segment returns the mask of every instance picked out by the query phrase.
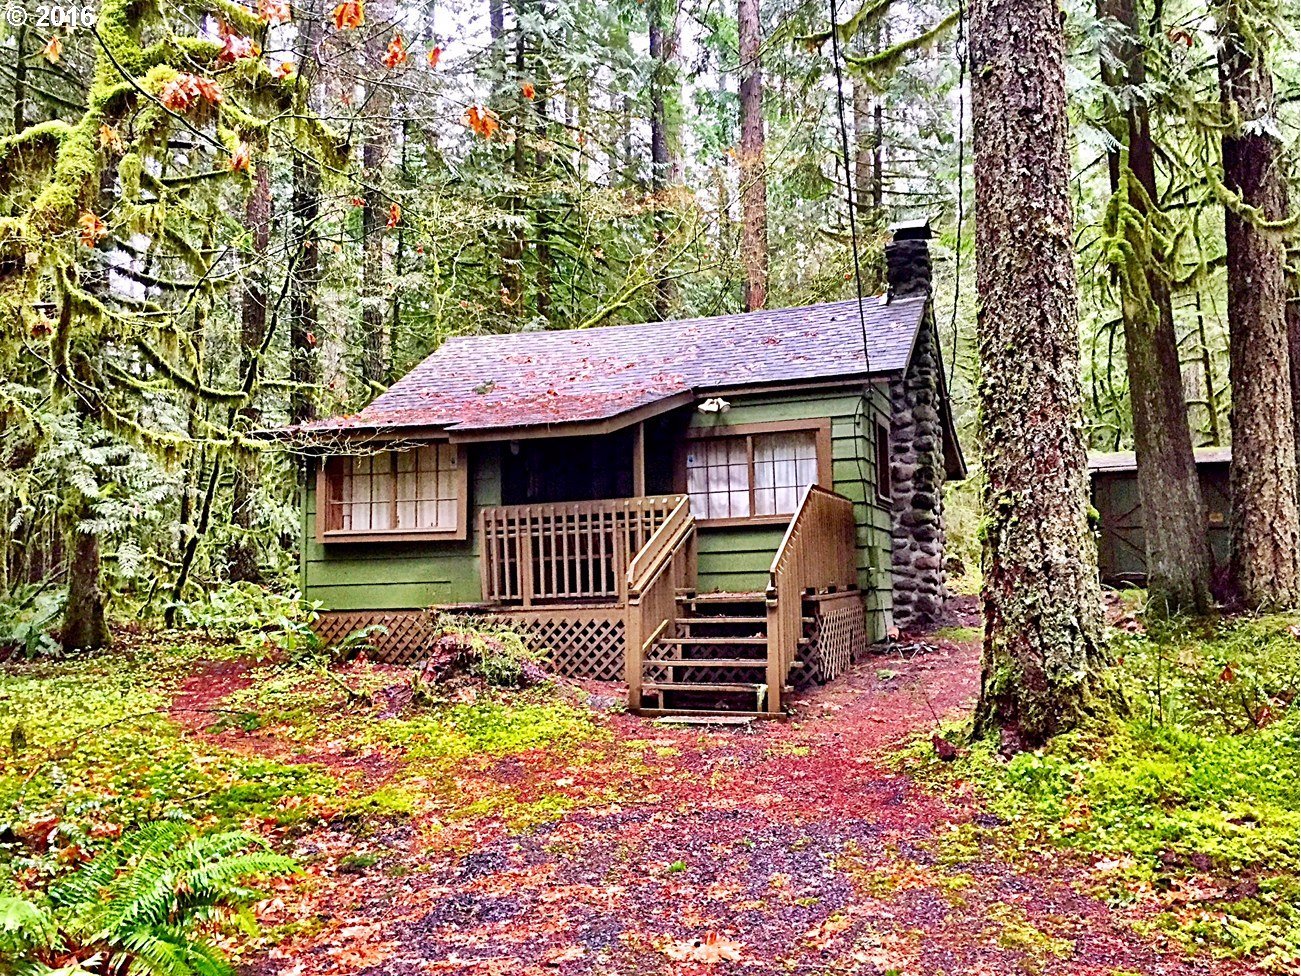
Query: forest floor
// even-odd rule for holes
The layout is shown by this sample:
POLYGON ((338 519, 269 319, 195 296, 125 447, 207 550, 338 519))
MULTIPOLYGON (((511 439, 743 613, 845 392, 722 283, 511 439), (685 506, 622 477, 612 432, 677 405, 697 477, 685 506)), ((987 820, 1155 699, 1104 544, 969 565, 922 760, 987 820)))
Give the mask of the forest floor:
MULTIPOLYGON (((141 661, 76 672, 99 722, 141 707, 159 724, 122 743, 106 736, 86 762, 85 788, 118 818, 158 816, 179 805, 202 823, 239 824, 262 833, 304 866, 302 875, 277 881, 257 909, 262 935, 227 943, 254 976, 435 973, 494 974, 810 973, 921 974, 1218 974, 1278 971, 1291 964, 1294 918, 1272 901, 1294 899, 1295 884, 1266 897, 1291 868, 1269 869, 1269 858, 1295 860, 1295 799, 1278 801, 1259 781, 1279 778, 1285 795, 1296 769, 1251 771, 1253 822, 1240 828, 1241 809, 1222 802, 1216 845, 1239 829, 1273 846, 1244 872, 1240 852, 1188 853, 1179 835, 1211 830, 1206 812, 1190 811, 1199 828, 1156 820, 1156 806, 1131 812, 1134 830, 1157 838, 1151 850, 1122 830, 1090 780, 1117 776, 1113 768, 1063 766, 1065 814, 1024 788, 1026 772, 976 748, 942 764, 928 736, 968 714, 979 684, 979 643, 974 628, 961 626, 909 638, 801 697, 792 719, 729 728, 660 724, 622 711, 620 686, 561 681, 520 692, 462 688, 451 701, 423 706, 412 700, 410 669, 362 663, 331 668, 255 658, 214 643, 159 657, 138 645, 141 661)), ((36 666, 4 680, 0 711, 21 711, 30 680, 45 678, 44 706, 53 709, 63 671, 36 666)), ((75 805, 64 784, 77 759, 63 757, 64 777, 47 789, 25 784, 18 802, 0 785, 6 806, 75 805)), ((1269 756, 1295 754, 1295 707, 1279 702, 1288 712, 1269 756)), ((1055 760, 1031 754, 1026 769, 1040 770, 1055 760)), ((1185 783, 1177 803, 1199 802, 1185 783)))

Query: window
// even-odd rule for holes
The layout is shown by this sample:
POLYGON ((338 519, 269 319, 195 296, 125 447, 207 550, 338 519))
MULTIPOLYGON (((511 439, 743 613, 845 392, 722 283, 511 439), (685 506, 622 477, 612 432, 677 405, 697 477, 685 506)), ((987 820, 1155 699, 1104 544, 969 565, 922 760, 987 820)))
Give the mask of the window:
POLYGON ((804 489, 814 482, 829 484, 829 427, 827 423, 813 425, 739 425, 691 437, 686 446, 685 481, 693 512, 700 520, 781 520, 795 511, 804 489))
POLYGON ((892 499, 892 486, 890 464, 889 428, 883 423, 877 422, 875 426, 875 441, 876 493, 878 500, 889 505, 892 499))
POLYGON ((466 481, 464 459, 458 449, 447 443, 425 445, 409 450, 330 458, 324 463, 317 496, 325 502, 318 506, 318 534, 330 539, 404 536, 414 538, 465 538, 466 481))

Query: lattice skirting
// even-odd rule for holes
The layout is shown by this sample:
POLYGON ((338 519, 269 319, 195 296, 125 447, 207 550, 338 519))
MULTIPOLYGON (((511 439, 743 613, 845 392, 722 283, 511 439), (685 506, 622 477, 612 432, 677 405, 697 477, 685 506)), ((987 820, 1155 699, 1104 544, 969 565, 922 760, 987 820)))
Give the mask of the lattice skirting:
MULTIPOLYGON (((562 675, 620 682, 624 677, 624 629, 621 609, 611 607, 589 607, 551 610, 508 611, 492 614, 507 622, 547 659, 554 670, 562 675)), ((326 644, 334 644, 368 624, 381 624, 389 633, 370 637, 374 659, 384 663, 406 663, 418 660, 431 633, 431 619, 424 610, 386 611, 323 612, 315 625, 316 632, 326 644)), ((477 609, 472 613, 487 614, 487 610, 477 609)))
POLYGON ((868 644, 863 597, 858 593, 845 593, 822 598, 812 602, 812 623, 806 626, 806 636, 810 642, 801 679, 821 683, 831 680, 848 668, 855 655, 863 652, 868 644))
POLYGON ((368 626, 377 625, 386 628, 387 633, 373 634, 366 640, 373 650, 368 652, 373 659, 383 663, 405 663, 417 659, 431 633, 431 621, 424 610, 374 611, 327 611, 320 614, 314 626, 316 634, 328 646, 333 646, 352 634, 368 626))

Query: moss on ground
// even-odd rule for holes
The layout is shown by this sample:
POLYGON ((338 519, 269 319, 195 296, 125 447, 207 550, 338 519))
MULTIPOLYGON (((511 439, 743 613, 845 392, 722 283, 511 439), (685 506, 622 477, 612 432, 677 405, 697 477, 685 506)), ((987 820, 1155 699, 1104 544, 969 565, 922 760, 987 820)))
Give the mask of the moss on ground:
MULTIPOLYGON (((1092 856, 1092 884, 1112 900, 1151 908, 1151 923, 1190 947, 1225 956, 1250 956, 1268 967, 1283 968, 1298 952, 1298 887, 1294 868, 1301 854, 1298 774, 1297 639, 1292 616, 1268 616, 1219 622, 1185 622, 1146 634, 1116 636, 1113 640, 1118 675, 1127 693, 1132 715, 1109 726, 1061 735, 1045 748, 1003 760, 992 740, 979 741, 955 763, 941 763, 928 739, 920 739, 901 756, 903 767, 939 786, 975 785, 987 809, 1007 823, 987 833, 1003 852, 1032 851, 1043 846, 1071 847, 1092 856)), ((956 862, 968 857, 972 838, 963 836, 956 862)))

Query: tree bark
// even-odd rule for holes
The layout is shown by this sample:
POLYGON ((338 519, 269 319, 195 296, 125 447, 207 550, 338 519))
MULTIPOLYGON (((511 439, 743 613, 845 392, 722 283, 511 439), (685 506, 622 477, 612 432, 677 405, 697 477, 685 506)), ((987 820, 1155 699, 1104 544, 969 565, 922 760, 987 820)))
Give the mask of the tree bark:
POLYGON ((1232 575, 1239 597, 1249 606, 1292 607, 1298 601, 1298 463, 1297 430, 1293 420, 1291 363, 1286 312, 1287 293, 1283 249, 1256 221, 1281 221, 1290 210, 1283 149, 1279 139, 1258 126, 1248 132, 1242 124, 1277 114, 1272 78, 1262 40, 1244 25, 1246 14, 1235 0, 1219 7, 1219 73, 1222 104, 1231 127, 1221 140, 1225 183, 1258 217, 1245 216, 1233 205, 1225 209, 1230 364, 1232 461, 1231 465, 1232 575))
POLYGON ((969 12, 977 231, 979 386, 985 483, 982 686, 976 717, 977 733, 1001 728, 1007 748, 1031 747, 1082 722, 1109 695, 1095 547, 1088 523, 1072 218, 1061 12, 1054 0, 974 0, 969 12))
POLYGON ((386 71, 382 61, 391 34, 392 11, 389 3, 372 1, 368 13, 368 21, 374 17, 373 26, 368 23, 365 64, 369 76, 367 98, 367 122, 362 154, 362 202, 361 229, 363 241, 361 326, 362 330, 362 379, 371 387, 382 386, 386 377, 385 305, 383 295, 385 278, 384 257, 384 236, 388 219, 388 206, 382 189, 385 169, 392 139, 391 98, 383 79, 386 71))
MULTIPOLYGON (((1120 289, 1140 502, 1142 506, 1149 594, 1148 610, 1163 615, 1185 612, 1205 613, 1214 608, 1210 590, 1211 563, 1206 512, 1193 453, 1166 262, 1172 257, 1163 253, 1147 230, 1158 200, 1154 150, 1147 107, 1142 98, 1130 97, 1128 110, 1106 120, 1119 147, 1108 154, 1111 186, 1138 215, 1133 222, 1123 218, 1113 232, 1126 239, 1130 252, 1142 261, 1118 260, 1113 266, 1120 289), (1131 280, 1131 271, 1143 280, 1131 280)), ((1098 0, 1098 15, 1115 19, 1126 33, 1101 59, 1102 81, 1122 100, 1126 91, 1139 91, 1146 84, 1144 54, 1135 0, 1098 0)))
POLYGON ((767 202, 764 152, 765 138, 763 111, 763 80, 761 64, 762 32, 758 0, 738 0, 738 22, 740 77, 740 180, 742 211, 742 232, 741 251, 744 274, 743 303, 745 311, 761 310, 767 304, 768 273, 767 202))
MULTIPOLYGON (((260 357, 267 330, 265 271, 272 213, 270 162, 265 158, 258 161, 246 206, 245 225, 252 233, 252 250, 245 265, 241 315, 241 376, 245 396, 250 402, 256 391, 260 357)), ((231 522, 236 535, 227 551, 227 572, 230 580, 260 582, 262 577, 258 562, 258 550, 252 538, 254 488, 258 480, 258 457, 254 451, 241 451, 233 470, 231 522)), ((237 413, 237 425, 246 431, 255 426, 259 415, 255 403, 246 402, 237 413)))
POLYGON ((854 159, 853 193, 857 211, 861 216, 870 219, 872 214, 870 189, 872 185, 872 167, 874 143, 874 132, 873 99, 871 90, 864 78, 855 78, 853 83, 854 159))
POLYGON ((293 160, 291 205, 297 257, 290 289, 290 377, 295 385, 290 394, 289 411, 291 423, 297 424, 316 418, 316 405, 312 388, 320 382, 316 350, 319 326, 317 295, 320 280, 319 237, 316 226, 320 211, 320 173, 315 161, 297 152, 293 160))
POLYGON ((110 636, 107 626, 105 598, 101 585, 101 559, 99 538, 95 534, 81 530, 80 523, 93 515, 88 501, 82 504, 73 516, 71 555, 68 567, 68 594, 60 637, 64 650, 97 650, 109 646, 110 636))
POLYGON ((674 61, 677 51, 676 0, 648 0, 648 42, 653 68, 651 83, 651 189, 653 201, 654 239, 658 259, 656 263, 662 270, 656 280, 653 306, 655 319, 667 319, 674 292, 666 261, 668 209, 667 190, 678 177, 677 153, 679 138, 677 131, 677 112, 670 117, 670 101, 676 106, 676 91, 671 98, 665 96, 676 84, 674 61))

